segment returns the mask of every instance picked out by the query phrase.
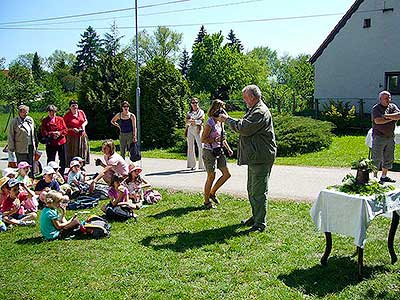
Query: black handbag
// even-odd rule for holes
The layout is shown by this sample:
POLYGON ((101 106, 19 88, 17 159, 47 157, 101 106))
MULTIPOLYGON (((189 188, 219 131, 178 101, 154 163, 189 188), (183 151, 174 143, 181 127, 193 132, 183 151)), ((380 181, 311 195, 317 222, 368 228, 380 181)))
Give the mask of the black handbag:
POLYGON ((134 162, 141 160, 141 155, 139 147, 137 143, 133 142, 130 145, 130 159, 133 163, 134 162))

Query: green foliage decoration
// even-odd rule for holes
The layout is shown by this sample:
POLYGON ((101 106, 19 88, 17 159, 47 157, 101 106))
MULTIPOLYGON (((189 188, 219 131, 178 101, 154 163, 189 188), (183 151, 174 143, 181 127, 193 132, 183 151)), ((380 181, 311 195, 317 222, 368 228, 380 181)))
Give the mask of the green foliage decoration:
POLYGON ((385 185, 387 186, 381 185, 376 179, 372 179, 366 184, 358 184, 355 177, 351 174, 347 174, 343 179, 341 185, 337 185, 329 186, 328 189, 332 189, 349 194, 357 194, 363 196, 375 196, 375 201, 382 202, 384 199, 384 194, 396 188, 392 185, 385 185))

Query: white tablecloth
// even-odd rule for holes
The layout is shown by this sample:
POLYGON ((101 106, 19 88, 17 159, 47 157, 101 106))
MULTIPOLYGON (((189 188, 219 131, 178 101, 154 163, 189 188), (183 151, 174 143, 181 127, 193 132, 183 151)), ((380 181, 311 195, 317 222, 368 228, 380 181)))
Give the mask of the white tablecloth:
MULTIPOLYGON (((368 132, 365 140, 365 144, 370 148, 372 148, 372 127, 368 132)), ((395 142, 396 144, 400 144, 400 126, 396 126, 395 129, 394 134, 395 132, 395 142)))
MULTIPOLYGON (((377 216, 382 214, 400 210, 400 190, 388 192, 384 204, 377 204, 373 197, 353 195, 326 189, 320 192, 317 200, 311 209, 310 214, 314 223, 319 231, 324 232, 329 232, 342 234, 346 236, 354 237, 354 243, 359 247, 364 248, 366 241, 366 231, 371 221, 377 216)), ((386 216, 390 216, 388 213, 386 216)))

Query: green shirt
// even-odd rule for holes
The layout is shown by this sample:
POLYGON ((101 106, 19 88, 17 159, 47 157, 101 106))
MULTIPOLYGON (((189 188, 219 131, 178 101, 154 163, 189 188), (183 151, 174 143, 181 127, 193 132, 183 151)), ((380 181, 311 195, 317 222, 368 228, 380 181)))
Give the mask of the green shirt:
POLYGON ((55 227, 52 221, 52 220, 56 220, 60 218, 60 217, 56 209, 45 207, 42 211, 40 218, 40 229, 43 236, 46 240, 51 240, 56 239, 59 235, 60 231, 55 227))

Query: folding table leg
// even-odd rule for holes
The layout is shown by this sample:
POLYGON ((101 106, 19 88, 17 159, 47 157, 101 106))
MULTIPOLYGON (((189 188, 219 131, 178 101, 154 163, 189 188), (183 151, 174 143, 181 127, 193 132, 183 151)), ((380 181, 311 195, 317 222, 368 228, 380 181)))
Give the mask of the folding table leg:
POLYGON ((395 235, 398 227, 399 221, 399 216, 397 212, 395 210, 392 215, 392 219, 390 228, 388 236, 388 248, 391 259, 391 263, 393 264, 397 262, 398 259, 393 246, 395 235))
POLYGON ((326 266, 327 266, 327 261, 329 256, 331 252, 332 246, 332 237, 331 232, 325 232, 326 244, 325 251, 320 261, 321 265, 326 266))
POLYGON ((360 280, 360 282, 363 278, 363 248, 359 247, 357 247, 358 259, 358 280, 360 280))

